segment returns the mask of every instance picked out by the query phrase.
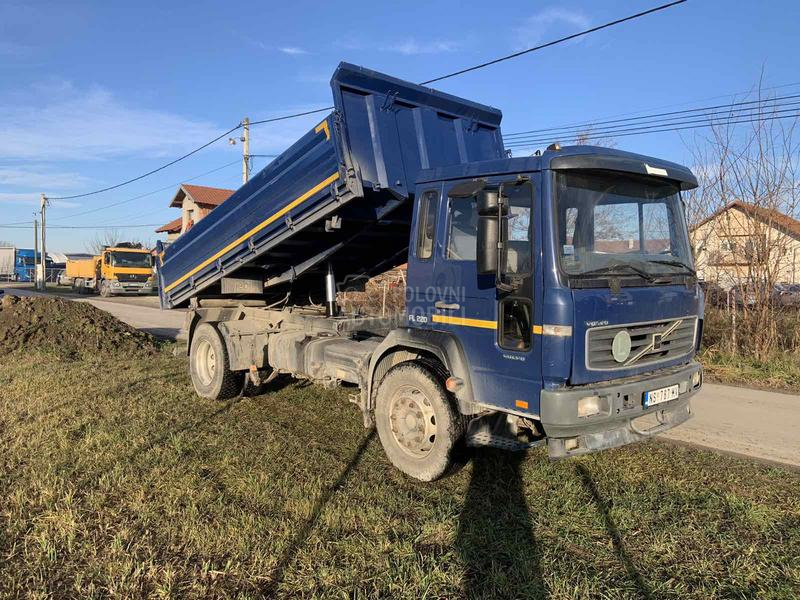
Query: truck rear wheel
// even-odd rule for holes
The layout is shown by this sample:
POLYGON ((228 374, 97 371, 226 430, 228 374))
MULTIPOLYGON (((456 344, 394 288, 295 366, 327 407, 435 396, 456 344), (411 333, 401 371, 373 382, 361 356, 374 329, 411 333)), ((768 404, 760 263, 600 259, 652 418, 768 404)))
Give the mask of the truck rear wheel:
POLYGON ((216 400, 225 400, 237 396, 242 389, 244 373, 231 371, 226 347, 219 331, 209 323, 201 323, 197 328, 192 339, 189 358, 190 368, 190 374, 195 391, 201 397, 216 400))
POLYGON ((391 463, 400 470, 413 478, 423 481, 433 481, 448 473, 456 460, 465 429, 465 421, 455 409, 443 385, 432 371, 422 364, 409 362, 394 367, 386 374, 377 391, 375 413, 377 430, 384 450, 391 463))

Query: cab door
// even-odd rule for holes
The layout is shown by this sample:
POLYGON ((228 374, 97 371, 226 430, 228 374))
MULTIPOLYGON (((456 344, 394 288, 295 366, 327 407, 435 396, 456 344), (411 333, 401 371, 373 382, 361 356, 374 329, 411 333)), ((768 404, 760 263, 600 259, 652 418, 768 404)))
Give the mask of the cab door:
POLYGON ((430 184, 422 186, 418 186, 412 222, 412 233, 409 245, 406 294, 406 309, 408 326, 418 328, 430 328, 434 305, 438 298, 433 278, 434 263, 437 246, 441 241, 438 230, 440 224, 441 184, 430 184))
POLYGON ((538 177, 519 178, 507 176, 489 179, 488 184, 502 190, 502 197, 507 206, 506 216, 501 219, 504 239, 503 265, 505 285, 499 290, 495 274, 478 274, 477 259, 478 204, 476 196, 462 197, 450 193, 459 181, 443 186, 437 230, 437 240, 431 268, 436 295, 430 320, 432 328, 450 333, 459 340, 470 365, 475 398, 483 404, 531 416, 538 416, 539 395, 542 388, 541 365, 541 320, 541 285, 534 285, 534 281, 541 281, 538 245, 540 203, 535 202, 538 177))

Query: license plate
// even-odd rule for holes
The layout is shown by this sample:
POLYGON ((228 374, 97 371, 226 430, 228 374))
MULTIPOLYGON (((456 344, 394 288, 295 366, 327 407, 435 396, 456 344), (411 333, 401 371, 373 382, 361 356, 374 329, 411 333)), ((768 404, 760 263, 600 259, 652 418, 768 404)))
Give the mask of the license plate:
POLYGON ((678 398, 679 394, 679 385, 675 385, 655 390, 646 392, 644 402, 645 407, 647 407, 678 398))

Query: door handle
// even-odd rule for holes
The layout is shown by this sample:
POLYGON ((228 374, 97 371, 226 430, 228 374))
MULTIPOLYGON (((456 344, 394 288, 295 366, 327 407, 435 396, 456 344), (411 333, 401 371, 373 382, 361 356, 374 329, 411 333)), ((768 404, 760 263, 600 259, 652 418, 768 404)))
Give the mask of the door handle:
POLYGON ((437 301, 434 305, 436 309, 445 310, 458 310, 461 306, 457 303, 446 303, 441 301, 437 301))

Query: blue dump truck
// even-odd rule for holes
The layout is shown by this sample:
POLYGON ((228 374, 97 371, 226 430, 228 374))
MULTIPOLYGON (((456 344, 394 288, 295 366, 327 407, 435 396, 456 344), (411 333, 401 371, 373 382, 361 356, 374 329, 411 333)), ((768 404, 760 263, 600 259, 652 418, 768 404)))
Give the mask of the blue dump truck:
POLYGON ((231 398, 282 373, 330 386, 350 386, 367 427, 375 426, 390 462, 408 475, 427 482, 443 475, 459 461, 463 447, 490 446, 518 450, 545 444, 552 458, 570 457, 646 439, 690 418, 690 398, 702 385, 701 365, 694 358, 701 339, 704 300, 694 272, 681 193, 698 185, 689 169, 663 160, 607 148, 552 145, 537 155, 511 159, 500 135, 500 111, 343 62, 331 78, 335 110, 170 247, 160 248, 158 271, 162 308, 189 306, 185 325, 192 382, 201 398, 231 398), (405 313, 397 317, 369 317, 339 313, 335 292, 404 262, 408 263, 405 313))
MULTIPOLYGON (((21 248, 16 250, 16 255, 14 279, 21 282, 33 282, 36 277, 36 265, 41 261, 41 253, 36 253, 34 249, 25 249, 21 248)), ((48 254, 45 259, 45 267, 47 271, 51 270, 53 262, 48 254)))

